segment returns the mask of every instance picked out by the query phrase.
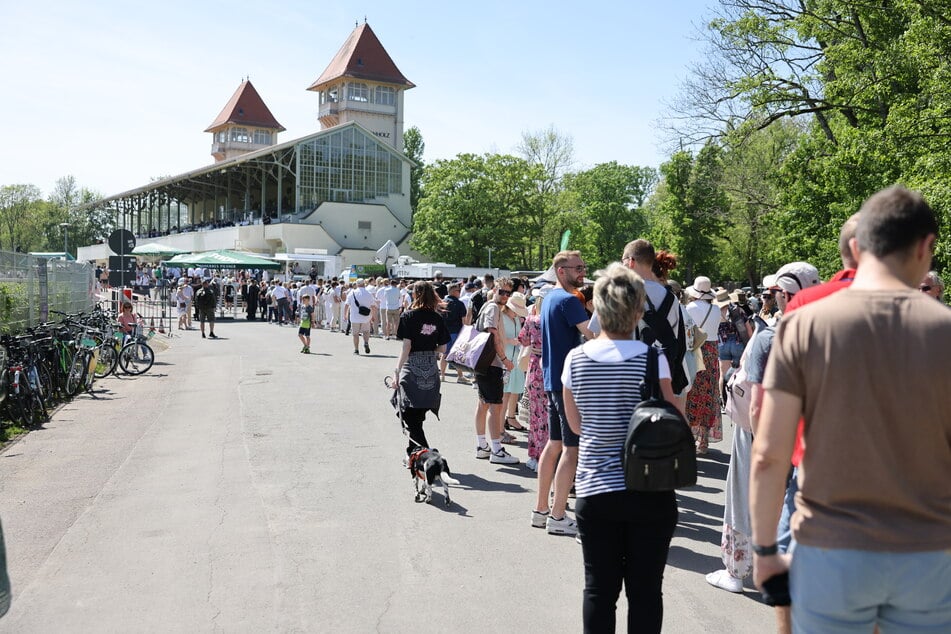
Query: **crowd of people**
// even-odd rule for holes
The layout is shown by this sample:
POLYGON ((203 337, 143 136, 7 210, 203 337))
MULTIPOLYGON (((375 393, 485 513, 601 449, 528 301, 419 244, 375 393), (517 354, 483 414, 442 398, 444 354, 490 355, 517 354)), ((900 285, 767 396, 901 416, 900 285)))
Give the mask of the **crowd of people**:
MULTIPOLYGON (((507 468, 522 463, 509 449, 526 433, 526 466, 537 474, 537 495, 529 524, 553 535, 575 536, 585 560, 584 631, 614 631, 616 602, 623 585, 629 603, 628 631, 659 632, 663 622, 662 577, 679 512, 674 491, 634 492, 625 487, 621 455, 630 415, 638 403, 650 347, 660 350, 658 373, 662 394, 688 421, 698 457, 723 440, 724 415, 734 424, 725 492, 721 546, 723 567, 705 576, 710 585, 738 593, 750 576, 776 610, 778 631, 881 631, 946 631, 951 629, 951 511, 947 482, 951 472, 951 396, 939 386, 951 384, 951 312, 943 305, 944 283, 931 266, 938 228, 933 212, 919 195, 896 186, 875 195, 843 225, 838 244, 843 268, 824 283, 812 263, 788 262, 750 292, 726 289, 701 274, 685 287, 670 279, 678 258, 640 238, 628 243, 615 262, 591 276, 580 251, 559 251, 546 274, 535 280, 492 277, 411 282, 380 277, 351 281, 313 276, 302 282, 260 279, 252 272, 240 272, 223 286, 204 271, 184 272, 173 282, 181 329, 191 328, 192 305, 230 285, 237 291, 250 319, 297 326, 303 354, 309 354, 313 328, 351 336, 354 355, 370 354, 372 337, 402 341, 391 387, 407 436, 406 456, 429 445, 424 428, 427 413, 439 414, 442 385, 448 380, 473 387, 474 458, 507 468), (446 359, 466 327, 492 335, 492 364, 475 371, 446 359), (567 506, 571 495, 577 498, 572 519, 567 506)), ((202 308, 199 319, 210 322, 214 339, 214 311, 202 308)))
MULTIPOLYGON (((734 424, 721 545, 724 567, 706 576, 713 586, 738 593, 751 575, 769 604, 776 606, 778 630, 803 632, 938 631, 951 630, 951 508, 947 483, 951 470, 951 398, 941 386, 951 384, 951 314, 941 301, 944 283, 931 267, 938 227, 933 212, 919 195, 896 186, 875 195, 843 226, 839 241, 843 268, 824 284, 812 263, 790 262, 764 278, 760 292, 729 291, 698 275, 686 289, 668 278, 677 258, 641 239, 628 243, 618 260, 590 279, 580 251, 557 253, 546 280, 530 285, 508 278, 445 283, 441 278, 415 283, 395 335, 404 342, 393 385, 409 435, 408 454, 428 444, 422 427, 427 411, 439 413, 440 389, 450 365, 440 361, 451 349, 465 324, 493 335, 494 357, 490 366, 472 373, 455 367, 457 383, 475 383, 475 458, 506 466, 521 462, 504 447, 527 421, 528 467, 537 472, 537 498, 529 523, 554 535, 576 535, 585 560, 584 631, 614 631, 616 602, 623 584, 629 604, 628 631, 659 632, 663 621, 662 576, 678 515, 674 491, 645 492, 626 489, 621 456, 630 416, 639 400, 649 346, 661 351, 658 372, 662 393, 687 419, 700 457, 723 438, 724 413, 734 424), (567 500, 572 491, 577 497, 574 520, 567 513, 567 500)), ((366 304, 349 301, 350 312, 366 304)))

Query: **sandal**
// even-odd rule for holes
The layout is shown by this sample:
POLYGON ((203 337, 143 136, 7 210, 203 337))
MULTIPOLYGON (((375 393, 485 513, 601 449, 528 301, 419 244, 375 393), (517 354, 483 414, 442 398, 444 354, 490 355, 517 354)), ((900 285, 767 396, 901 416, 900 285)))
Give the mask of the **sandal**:
POLYGON ((504 424, 504 429, 511 431, 519 431, 523 432, 527 431, 527 428, 517 423, 517 417, 513 416, 506 416, 504 424), (516 421, 516 425, 513 425, 508 422, 509 420, 516 421))
POLYGON ((517 444, 516 438, 504 431, 503 432, 500 438, 500 442, 503 444, 507 444, 512 445, 517 444))

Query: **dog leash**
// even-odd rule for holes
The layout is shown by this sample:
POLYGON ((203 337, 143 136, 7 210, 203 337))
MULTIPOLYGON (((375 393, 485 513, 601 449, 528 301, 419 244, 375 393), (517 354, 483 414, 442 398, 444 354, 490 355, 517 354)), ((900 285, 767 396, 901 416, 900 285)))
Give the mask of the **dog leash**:
MULTIPOLYGON (((401 388, 397 382, 396 388, 397 392, 397 408, 398 414, 401 424, 401 429, 404 435, 412 444, 421 449, 427 449, 424 447, 410 436, 404 419, 402 409, 401 388)), ((388 389, 393 389, 393 377, 388 375, 384 377, 384 384, 388 389)))

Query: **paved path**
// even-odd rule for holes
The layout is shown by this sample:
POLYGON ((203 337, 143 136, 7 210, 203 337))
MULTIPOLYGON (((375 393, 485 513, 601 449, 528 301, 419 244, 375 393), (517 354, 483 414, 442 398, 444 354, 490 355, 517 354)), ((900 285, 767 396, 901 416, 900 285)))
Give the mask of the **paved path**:
MULTIPOLYGON (((0 505, 14 590, 13 608, 0 622, 0 632, 522 632, 579 632, 583 574, 580 547, 570 538, 554 537, 528 526, 536 480, 525 467, 498 467, 474 458, 471 417, 476 397, 471 387, 445 383, 442 421, 427 421, 427 436, 447 457, 462 486, 453 489, 453 506, 414 504, 412 481, 399 464, 404 441, 381 380, 394 366, 400 343, 374 339, 371 356, 353 356, 349 337, 315 330, 312 356, 299 355, 295 329, 257 323, 219 323, 217 341, 202 340, 196 331, 172 339, 148 376, 104 379, 98 398, 83 396, 58 411, 47 425, 0 453, 0 505)), ((702 574, 718 568, 723 482, 728 457, 715 450, 701 462, 701 485, 680 497, 681 516, 665 577, 665 632, 763 632, 772 629, 772 615, 752 590, 737 596, 707 585, 702 574)), ((619 623, 627 617, 623 598, 619 606, 619 623)), ((525 460, 524 444, 512 452, 525 460)))

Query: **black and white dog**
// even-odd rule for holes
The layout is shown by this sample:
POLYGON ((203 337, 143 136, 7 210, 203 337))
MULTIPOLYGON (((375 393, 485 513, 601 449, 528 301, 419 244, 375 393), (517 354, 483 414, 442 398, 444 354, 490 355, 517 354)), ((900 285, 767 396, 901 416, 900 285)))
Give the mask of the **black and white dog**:
POLYGON ((410 455, 408 462, 408 467, 415 484, 416 491, 415 502, 431 503, 433 486, 438 479, 443 487, 446 507, 451 504, 448 485, 459 485, 459 481, 453 478, 446 459, 439 454, 438 450, 434 449, 423 448, 410 455))

